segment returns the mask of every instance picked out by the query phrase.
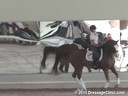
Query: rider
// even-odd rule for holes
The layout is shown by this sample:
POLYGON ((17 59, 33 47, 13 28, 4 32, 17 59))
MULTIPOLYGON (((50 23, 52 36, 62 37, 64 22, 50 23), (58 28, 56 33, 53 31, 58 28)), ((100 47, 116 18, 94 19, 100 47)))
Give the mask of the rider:
POLYGON ((90 34, 91 50, 93 51, 93 64, 94 64, 93 68, 96 69, 97 69, 98 65, 97 67, 97 61, 98 57, 97 59, 98 51, 98 46, 99 48, 98 39, 99 41, 98 35, 96 31, 96 26, 95 25, 91 25, 90 28, 91 33, 90 34))

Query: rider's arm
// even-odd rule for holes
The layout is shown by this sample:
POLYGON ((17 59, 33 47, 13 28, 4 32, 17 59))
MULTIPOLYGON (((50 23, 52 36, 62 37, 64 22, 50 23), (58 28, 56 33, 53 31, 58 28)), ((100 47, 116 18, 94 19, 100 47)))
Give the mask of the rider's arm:
POLYGON ((95 47, 99 47, 99 45, 94 43, 94 40, 90 40, 92 45, 97 46, 95 47))

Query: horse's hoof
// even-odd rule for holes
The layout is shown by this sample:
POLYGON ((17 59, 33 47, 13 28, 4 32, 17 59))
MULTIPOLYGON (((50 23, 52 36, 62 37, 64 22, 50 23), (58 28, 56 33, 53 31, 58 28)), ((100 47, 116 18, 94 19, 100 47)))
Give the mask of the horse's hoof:
POLYGON ((56 72, 53 70, 48 74, 54 74, 56 72))
POLYGON ((46 67, 42 67, 42 69, 46 69, 46 67))
POLYGON ((119 88, 119 84, 117 84, 116 83, 115 88, 119 88))
POLYGON ((60 72, 64 73, 63 69, 62 71, 61 69, 60 72))
POLYGON ((105 91, 107 89, 103 87, 102 86, 101 91, 105 91))
POLYGON ((39 74, 42 74, 42 71, 40 71, 39 74))
POLYGON ((66 72, 62 71, 60 72, 64 73, 66 72))
POLYGON ((48 73, 48 74, 52 75, 50 74, 54 74, 52 71, 48 73))
POLYGON ((58 75, 60 73, 57 71, 53 70, 49 73, 52 74, 58 75))
POLYGON ((66 73, 68 73, 68 71, 63 72, 66 73))
POLYGON ((46 66, 43 66, 42 69, 46 69, 46 66))
POLYGON ((55 72, 55 75, 59 75, 59 72, 55 72))

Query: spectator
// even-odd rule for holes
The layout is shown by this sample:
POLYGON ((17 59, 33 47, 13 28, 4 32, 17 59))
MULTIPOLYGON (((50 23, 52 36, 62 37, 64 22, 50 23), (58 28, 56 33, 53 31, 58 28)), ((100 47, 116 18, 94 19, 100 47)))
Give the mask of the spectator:
POLYGON ((36 33, 31 30, 30 29, 28 25, 27 25, 23 28, 25 29, 20 29, 30 35, 34 40, 38 40, 39 38, 36 34, 36 33))
POLYGON ((111 34, 109 32, 107 35, 107 40, 113 40, 111 34))
POLYGON ((105 42, 107 39, 107 34, 105 33, 103 34, 104 38, 103 36, 105 42))
POLYGON ((9 27, 7 22, 2 22, 0 25, 0 32, 1 30, 0 34, 3 35, 8 35, 9 33, 9 27))

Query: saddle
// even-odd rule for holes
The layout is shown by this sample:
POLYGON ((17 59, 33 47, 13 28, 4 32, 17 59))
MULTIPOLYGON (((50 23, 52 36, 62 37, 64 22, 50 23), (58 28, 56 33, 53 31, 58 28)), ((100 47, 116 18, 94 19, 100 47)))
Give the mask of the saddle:
MULTIPOLYGON (((85 49, 87 50, 86 56, 86 60, 89 61, 93 61, 93 50, 92 52, 89 48, 85 49)), ((98 53, 96 57, 97 61, 101 61, 101 60, 103 56, 103 49, 101 48, 99 48, 98 53)))

